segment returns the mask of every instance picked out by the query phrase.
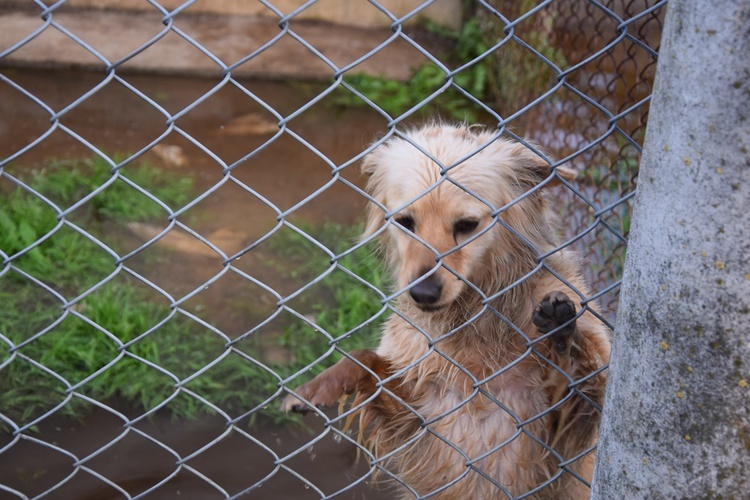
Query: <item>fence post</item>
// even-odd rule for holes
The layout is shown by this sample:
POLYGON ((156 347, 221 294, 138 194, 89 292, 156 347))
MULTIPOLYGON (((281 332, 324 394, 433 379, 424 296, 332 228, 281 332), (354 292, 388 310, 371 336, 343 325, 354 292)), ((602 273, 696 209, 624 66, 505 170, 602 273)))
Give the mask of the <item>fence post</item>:
POLYGON ((669 4, 648 126, 617 321, 592 494, 593 499, 646 498, 746 498, 750 491, 750 28, 750 3, 745 0, 683 0, 669 4))

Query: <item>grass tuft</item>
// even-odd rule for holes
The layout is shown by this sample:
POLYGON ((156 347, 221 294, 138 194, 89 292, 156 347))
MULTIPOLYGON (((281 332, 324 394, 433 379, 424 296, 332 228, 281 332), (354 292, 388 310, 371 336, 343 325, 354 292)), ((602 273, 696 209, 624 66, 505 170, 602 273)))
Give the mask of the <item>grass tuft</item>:
MULTIPOLYGON (((53 204, 18 187, 0 198, 0 250, 7 256, 0 279, 0 400, 0 413, 22 426, 68 400, 58 413, 82 419, 91 406, 84 397, 106 402, 114 399, 139 412, 148 412, 170 399, 164 410, 176 417, 193 418, 215 411, 211 404, 237 417, 263 405, 263 414, 277 421, 289 421, 268 398, 280 394, 278 373, 295 373, 305 368, 329 347, 329 340, 304 322, 294 324, 272 340, 292 354, 292 362, 268 370, 261 363, 265 339, 251 337, 231 349, 222 333, 169 306, 168 300, 123 272, 110 276, 117 268, 114 256, 73 228, 58 221, 59 212, 96 193, 75 212, 75 227, 86 228, 96 224, 111 228, 128 222, 165 218, 171 209, 178 208, 192 198, 192 179, 166 173, 147 164, 128 165, 115 174, 109 164, 100 160, 54 161, 24 181, 53 204), (135 188, 133 184, 148 192, 159 204, 135 188)), ((357 325, 380 312, 380 295, 338 268, 318 285, 320 293, 303 299, 312 311, 311 320, 338 340, 344 349, 375 345, 376 325, 355 331, 357 325)), ((290 278, 303 283, 310 278, 314 245, 293 231, 286 231, 273 245, 298 266, 290 278)), ((384 287, 382 270, 370 247, 338 259, 337 263, 379 288, 384 287)), ((306 228, 309 233, 338 254, 353 244, 353 230, 335 225, 306 228)), ((315 265, 331 266, 330 262, 319 262, 315 265)))

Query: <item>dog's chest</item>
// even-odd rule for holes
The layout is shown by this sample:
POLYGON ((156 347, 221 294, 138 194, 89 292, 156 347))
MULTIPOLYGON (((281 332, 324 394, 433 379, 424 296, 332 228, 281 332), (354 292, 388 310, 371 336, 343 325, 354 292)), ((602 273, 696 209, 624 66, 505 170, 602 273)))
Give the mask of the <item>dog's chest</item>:
MULTIPOLYGON (((473 467, 503 484, 523 483, 534 484, 538 470, 533 464, 541 464, 544 450, 528 436, 533 435, 542 442, 546 441, 546 417, 531 418, 544 412, 548 405, 543 391, 530 391, 523 379, 518 377, 518 372, 501 375, 479 387, 468 390, 463 380, 455 380, 453 385, 449 377, 444 376, 422 385, 422 394, 415 394, 414 408, 426 424, 427 434, 411 444, 406 454, 416 457, 432 457, 427 471, 441 471, 441 477, 446 480, 458 477, 464 473, 467 460, 473 463, 473 467)), ((404 443, 410 441, 409 436, 403 436, 404 443)))
POLYGON ((478 492, 476 497, 487 496, 481 493, 486 486, 496 494, 489 481, 478 479, 485 476, 504 484, 538 484, 544 461, 544 448, 537 443, 547 441, 546 430, 548 417, 533 418, 546 412, 550 405, 544 386, 544 373, 540 364, 531 358, 518 362, 511 349, 473 349, 441 342, 431 350, 423 335, 397 321, 393 321, 386 330, 377 352, 391 363, 395 372, 403 374, 404 386, 413 388, 405 401, 419 416, 420 425, 416 427, 404 426, 404 433, 392 442, 409 445, 398 454, 397 471, 412 471, 404 479, 424 483, 424 491, 430 491, 466 473, 467 458, 481 474, 473 474, 462 487, 478 492))
POLYGON ((450 374, 443 372, 435 373, 434 379, 426 383, 422 382, 417 385, 418 391, 414 396, 414 406, 425 420, 441 423, 459 433, 467 431, 480 432, 483 427, 488 427, 491 434, 498 434, 501 429, 507 429, 509 433, 515 432, 517 423, 527 420, 547 408, 546 394, 537 387, 533 388, 528 385, 528 378, 519 376, 521 370, 514 368, 509 372, 499 375, 488 381, 479 384, 463 372, 450 374))

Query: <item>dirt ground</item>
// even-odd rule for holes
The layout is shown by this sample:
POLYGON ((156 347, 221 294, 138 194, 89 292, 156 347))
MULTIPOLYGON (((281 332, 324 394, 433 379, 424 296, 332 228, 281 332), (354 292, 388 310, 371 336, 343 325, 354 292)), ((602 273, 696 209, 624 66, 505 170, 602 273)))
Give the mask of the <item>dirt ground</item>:
MULTIPOLYGON (((267 476, 272 475, 262 486, 249 492, 245 498, 282 500, 321 498, 320 494, 295 475, 300 474, 326 495, 330 495, 362 479, 369 472, 365 458, 357 454, 356 447, 342 439, 336 439, 330 434, 321 440, 315 440, 317 435, 323 432, 322 419, 308 418, 310 429, 275 426, 265 423, 252 428, 242 426, 229 430, 221 417, 205 417, 195 421, 178 420, 163 414, 125 428, 123 421, 108 411, 97 410, 82 422, 54 416, 45 420, 31 439, 21 439, 3 454, 0 484, 22 491, 32 498, 69 477, 67 481, 45 498, 87 500, 121 500, 125 495, 95 477, 100 474, 134 496, 166 480, 164 484, 147 497, 201 500, 225 498, 242 492, 267 476), (70 453, 84 461, 78 467, 70 453), (53 447, 41 446, 35 439, 49 443, 53 447), (174 454, 178 452, 185 461, 178 461, 174 454)), ((390 498, 388 492, 360 483, 338 496, 343 499, 369 499, 390 498)), ((0 433, 0 448, 12 442, 8 434, 0 433)))

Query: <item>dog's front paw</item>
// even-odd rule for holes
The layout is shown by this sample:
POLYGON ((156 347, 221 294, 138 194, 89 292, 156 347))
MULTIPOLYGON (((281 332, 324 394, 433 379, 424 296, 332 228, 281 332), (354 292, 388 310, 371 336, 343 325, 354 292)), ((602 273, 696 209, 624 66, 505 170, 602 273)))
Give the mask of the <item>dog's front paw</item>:
POLYGON ((551 337, 552 344, 558 353, 564 353, 567 349, 567 340, 576 331, 576 321, 574 320, 576 313, 576 309, 574 304, 566 294, 560 291, 554 291, 547 295, 537 306, 532 315, 532 321, 537 327, 541 334, 545 334, 557 329, 551 337), (561 325, 565 325, 560 329, 561 325))
POLYGON ((301 397, 312 405, 320 409, 331 408, 340 397, 351 391, 341 385, 337 379, 324 372, 322 374, 298 388, 294 391, 300 398, 292 394, 287 395, 283 401, 280 409, 285 412, 293 411, 299 413, 306 413, 311 409, 309 405, 302 401, 301 397))
POLYGON ((353 359, 344 358, 334 365, 330 367, 310 381, 294 390, 298 397, 290 393, 282 402, 281 409, 286 412, 292 411, 304 414, 312 408, 299 398, 303 398, 312 405, 320 409, 333 407, 341 397, 352 394, 364 379, 371 378, 363 367, 372 365, 379 357, 372 351, 362 350, 350 352, 349 356, 353 359))

